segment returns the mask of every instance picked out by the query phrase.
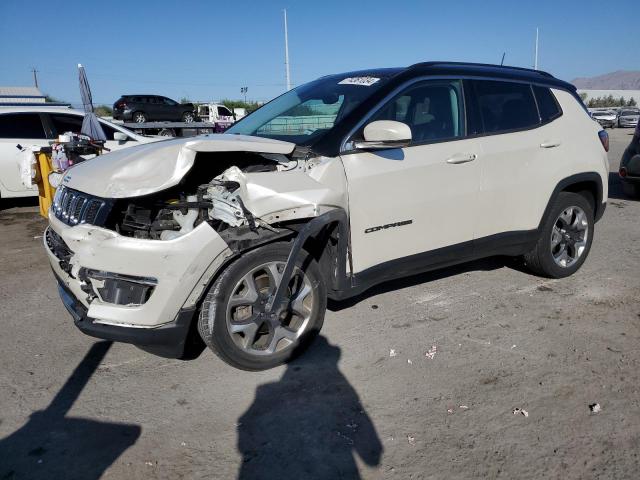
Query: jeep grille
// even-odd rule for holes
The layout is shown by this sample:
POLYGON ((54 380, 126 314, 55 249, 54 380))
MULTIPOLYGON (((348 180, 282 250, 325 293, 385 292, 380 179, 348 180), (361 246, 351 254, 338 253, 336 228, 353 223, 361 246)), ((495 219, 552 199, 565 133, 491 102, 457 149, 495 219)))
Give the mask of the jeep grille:
POLYGON ((110 206, 106 200, 62 186, 56 192, 52 206, 52 210, 56 218, 68 225, 86 224, 101 225, 108 213, 110 206))

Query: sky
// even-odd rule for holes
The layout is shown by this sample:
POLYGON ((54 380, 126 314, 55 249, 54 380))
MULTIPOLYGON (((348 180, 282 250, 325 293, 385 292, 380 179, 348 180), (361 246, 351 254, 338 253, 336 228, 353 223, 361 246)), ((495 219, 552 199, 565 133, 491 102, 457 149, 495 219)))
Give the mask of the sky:
POLYGON ((113 104, 121 94, 149 93, 200 101, 243 98, 239 88, 248 87, 247 100, 267 101, 285 91, 283 9, 287 8, 291 78, 294 86, 328 74, 374 67, 404 66, 423 61, 442 60, 499 63, 504 52, 506 65, 532 67, 536 26, 540 29, 539 67, 565 80, 623 70, 640 70, 640 40, 637 21, 640 16, 640 0, 539 0, 534 2, 518 0, 400 1, 269 0, 257 1, 81 0, 0 0, 0 86, 33 86, 32 68, 36 68, 41 91, 71 104, 79 102, 77 63, 85 65, 95 104, 113 104))

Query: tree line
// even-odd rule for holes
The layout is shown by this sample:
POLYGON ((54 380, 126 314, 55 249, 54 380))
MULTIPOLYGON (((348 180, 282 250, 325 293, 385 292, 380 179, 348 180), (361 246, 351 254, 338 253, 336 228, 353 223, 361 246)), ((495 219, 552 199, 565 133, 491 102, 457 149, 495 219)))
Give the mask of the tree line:
MULTIPOLYGON (((633 107, 637 106, 636 100, 632 97, 628 100, 625 99, 624 96, 616 98, 611 94, 607 96, 595 97, 588 100, 587 105, 590 108, 624 107, 633 107)), ((580 95, 583 101, 586 101, 588 94, 582 92, 580 95)))

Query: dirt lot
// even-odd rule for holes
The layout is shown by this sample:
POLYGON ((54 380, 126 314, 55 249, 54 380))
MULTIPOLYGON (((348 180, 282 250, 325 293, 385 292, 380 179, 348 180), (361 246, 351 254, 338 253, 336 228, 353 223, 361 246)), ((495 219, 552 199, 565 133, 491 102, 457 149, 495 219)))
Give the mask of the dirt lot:
MULTIPOLYGON (((247 373, 229 368, 208 351, 193 362, 157 358, 128 345, 98 342, 77 332, 61 303, 40 241, 45 222, 24 202, 0 210, 0 324, 2 328, 0 360, 0 479, 83 479, 378 478, 582 478, 637 478, 640 471, 640 352, 640 202, 625 199, 613 174, 609 207, 597 228, 591 256, 578 274, 565 280, 544 280, 528 274, 510 259, 496 258, 388 284, 352 302, 337 305, 327 314, 323 335, 307 355, 288 366, 261 373, 247 373), (593 414, 588 405, 598 403, 603 410, 593 414), (528 417, 512 413, 515 407, 528 411, 528 417), (424 355, 434 346, 438 347, 432 360, 424 355)), ((613 172, 632 130, 613 130, 610 157, 613 172)))

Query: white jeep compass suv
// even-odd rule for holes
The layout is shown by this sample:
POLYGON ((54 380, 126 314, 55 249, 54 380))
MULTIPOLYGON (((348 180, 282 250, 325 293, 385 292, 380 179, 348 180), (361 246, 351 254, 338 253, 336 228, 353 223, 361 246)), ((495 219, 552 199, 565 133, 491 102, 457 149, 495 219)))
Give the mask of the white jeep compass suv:
POLYGON ((241 369, 260 370, 285 362, 304 347, 322 327, 327 299, 342 300, 381 282, 490 255, 521 255, 534 273, 557 278, 573 274, 585 261, 594 237, 594 224, 603 214, 607 197, 608 137, 589 116, 573 86, 541 71, 487 65, 432 62, 401 68, 362 71, 327 76, 287 92, 246 117, 223 134, 163 141, 111 153, 73 167, 65 177, 52 206, 45 244, 65 304, 80 331, 96 337, 132 343, 159 355, 180 358, 195 357, 207 344, 221 359, 241 369))

